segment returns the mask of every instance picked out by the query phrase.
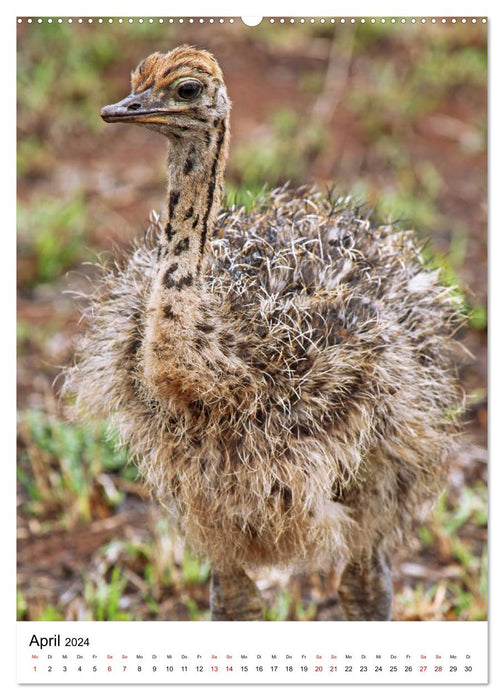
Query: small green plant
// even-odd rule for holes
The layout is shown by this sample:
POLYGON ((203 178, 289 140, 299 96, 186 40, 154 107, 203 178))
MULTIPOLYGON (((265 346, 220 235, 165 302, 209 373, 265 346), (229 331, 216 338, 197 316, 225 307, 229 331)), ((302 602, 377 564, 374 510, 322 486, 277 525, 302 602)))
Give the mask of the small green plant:
POLYGON ((40 614, 37 619, 39 621, 60 621, 64 620, 64 616, 59 610, 48 603, 40 614))
POLYGON ((193 621, 198 621, 204 619, 205 615, 201 612, 197 603, 192 599, 187 596, 183 596, 183 602, 187 610, 189 615, 189 619, 193 621))
POLYGON ((446 502, 447 496, 443 495, 436 510, 435 520, 443 529, 449 535, 453 535, 458 532, 463 525, 470 521, 473 521, 480 526, 485 526, 487 521, 487 511, 486 492, 480 489, 465 487, 460 495, 457 503, 454 508, 447 508, 446 502))
POLYGON ((26 599, 22 592, 18 590, 16 594, 16 607, 17 611, 16 620, 22 620, 25 616, 28 608, 27 604, 26 599))
POLYGON ((469 576, 466 576, 462 584, 457 583, 453 585, 452 591, 454 614, 455 619, 462 620, 487 620, 487 581, 486 554, 483 557, 479 585, 474 583, 469 576))
POLYGON ((267 197, 267 191, 265 187, 257 184, 251 187, 245 186, 235 186, 232 184, 227 184, 224 193, 224 199, 223 208, 228 209, 244 207, 247 212, 256 207, 261 205, 261 200, 267 197))
POLYGON ((487 311, 486 307, 481 304, 476 304, 468 309, 468 321, 471 327, 477 330, 484 331, 487 327, 487 311))
POLYGON ((418 583, 412 588, 408 588, 403 592, 396 595, 396 606, 404 608, 406 619, 424 619, 439 620, 443 618, 449 606, 446 597, 446 587, 443 585, 431 585, 427 586, 423 583, 418 583))
POLYGON ((91 619, 99 621, 127 621, 133 619, 131 614, 121 610, 121 598, 128 581, 127 577, 122 573, 120 567, 114 566, 111 574, 110 581, 101 581, 97 584, 87 580, 85 586, 84 596, 89 608, 91 619))
POLYGON ((208 580, 210 572, 210 566, 208 562, 202 561, 193 554, 189 548, 185 548, 182 561, 182 571, 183 581, 190 584, 206 582, 208 580))
POLYGON ((294 604, 291 594, 288 590, 281 589, 277 594, 274 606, 266 610, 265 619, 272 621, 284 621, 288 619, 294 604))

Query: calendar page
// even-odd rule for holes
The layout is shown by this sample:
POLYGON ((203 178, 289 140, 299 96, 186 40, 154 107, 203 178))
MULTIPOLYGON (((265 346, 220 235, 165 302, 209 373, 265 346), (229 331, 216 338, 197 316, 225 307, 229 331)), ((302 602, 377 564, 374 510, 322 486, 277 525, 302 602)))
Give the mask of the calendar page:
POLYGON ((18 361, 17 520, 17 679, 19 686, 69 684, 466 684, 488 683, 487 552, 486 230, 487 20, 481 16, 316 16, 297 16, 17 16, 18 361))

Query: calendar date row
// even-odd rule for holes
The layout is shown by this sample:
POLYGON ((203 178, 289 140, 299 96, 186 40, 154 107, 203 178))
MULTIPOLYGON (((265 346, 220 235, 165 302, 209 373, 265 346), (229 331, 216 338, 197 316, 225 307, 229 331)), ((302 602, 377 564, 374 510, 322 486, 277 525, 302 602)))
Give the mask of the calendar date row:
POLYGON ((151 665, 139 664, 95 665, 87 666, 82 664, 75 666, 65 665, 32 665, 32 672, 49 673, 65 673, 74 671, 85 673, 118 673, 176 673, 267 673, 339 673, 352 674, 401 673, 425 673, 429 672, 440 673, 446 672, 451 673, 472 673, 472 665, 417 665, 408 664, 404 665, 304 665, 297 666, 293 665, 241 665, 237 666, 231 665, 198 665, 194 666, 184 665, 151 665))

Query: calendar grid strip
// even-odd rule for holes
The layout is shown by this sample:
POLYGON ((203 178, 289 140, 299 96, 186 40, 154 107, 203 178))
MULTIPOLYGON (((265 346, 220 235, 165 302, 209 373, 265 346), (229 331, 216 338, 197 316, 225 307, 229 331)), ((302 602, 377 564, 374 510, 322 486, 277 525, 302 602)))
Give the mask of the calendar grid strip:
POLYGON ((22 684, 94 683, 107 684, 209 684, 271 683, 286 684, 482 684, 488 681, 487 663, 488 625, 484 622, 312 623, 265 623, 153 622, 126 623, 116 622, 39 623, 19 622, 17 630, 18 656, 18 682, 22 684))

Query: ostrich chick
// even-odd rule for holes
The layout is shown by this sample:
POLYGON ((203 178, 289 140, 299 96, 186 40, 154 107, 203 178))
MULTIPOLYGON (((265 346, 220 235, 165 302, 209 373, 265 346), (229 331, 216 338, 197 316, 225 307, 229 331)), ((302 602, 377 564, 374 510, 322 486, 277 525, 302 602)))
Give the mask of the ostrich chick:
POLYGON ((393 545, 409 531, 415 511, 434 494, 445 472, 455 432, 452 416, 458 399, 451 363, 451 336, 457 309, 452 291, 438 283, 438 272, 424 270, 418 249, 409 233, 373 224, 345 199, 333 199, 312 188, 274 190, 251 209, 219 210, 228 149, 230 104, 221 70, 211 53, 184 46, 147 57, 132 74, 132 93, 119 102, 102 108, 104 121, 140 124, 164 135, 169 143, 166 218, 157 222, 126 259, 107 268, 87 308, 87 328, 65 383, 82 415, 110 417, 133 454, 146 481, 159 501, 170 510, 187 542, 211 563, 211 608, 213 620, 251 620, 263 617, 261 596, 244 569, 267 565, 341 566, 339 594, 349 620, 390 620, 393 594, 390 559, 393 545))

